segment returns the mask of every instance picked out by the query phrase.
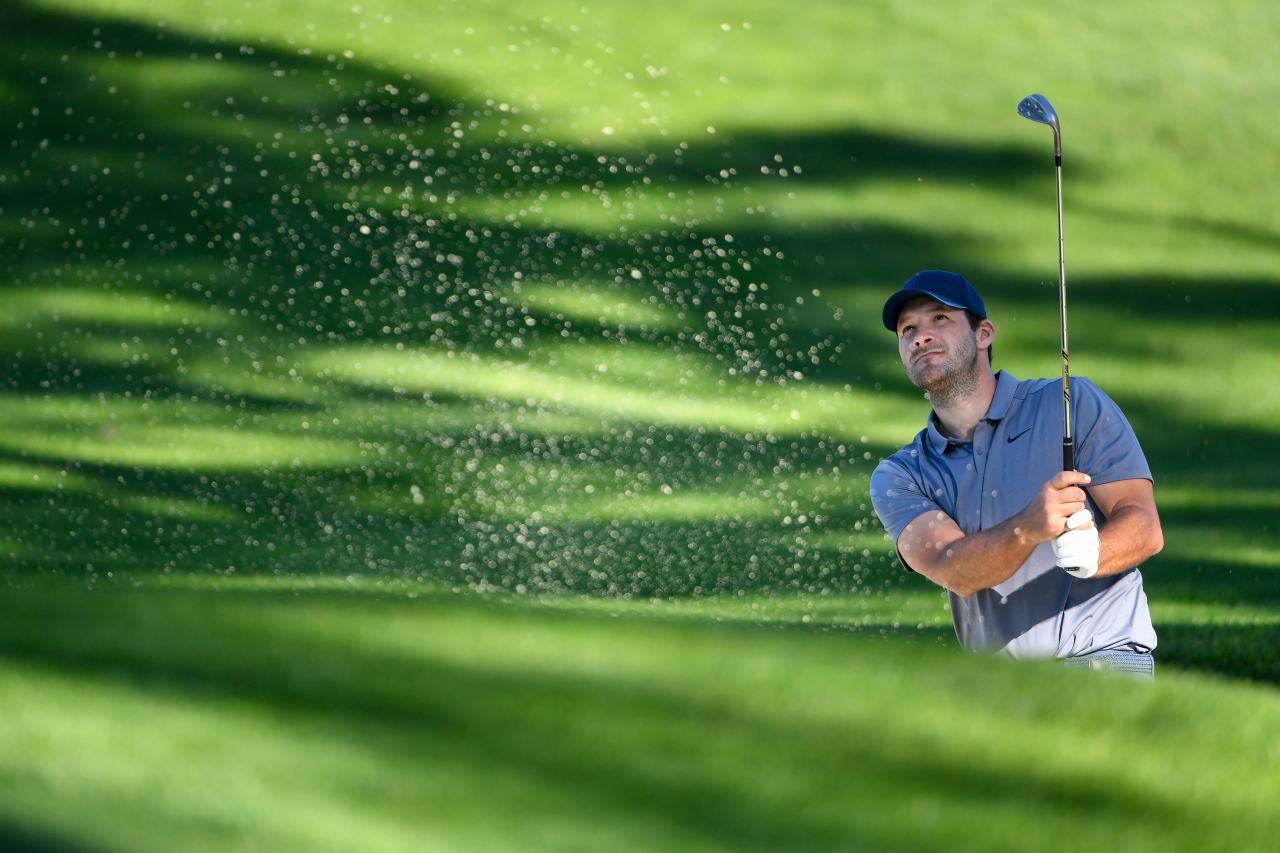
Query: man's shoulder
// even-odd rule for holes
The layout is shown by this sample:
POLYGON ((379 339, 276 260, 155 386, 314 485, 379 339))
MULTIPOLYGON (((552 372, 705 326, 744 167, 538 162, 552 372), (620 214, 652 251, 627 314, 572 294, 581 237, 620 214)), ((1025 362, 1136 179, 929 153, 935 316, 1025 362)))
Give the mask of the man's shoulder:
POLYGON ((894 472, 895 469, 913 471, 918 468, 918 461, 923 453, 927 438, 927 429, 921 429, 910 442, 889 456, 880 460, 873 472, 873 476, 894 472))
MULTIPOLYGON (((1055 400, 1061 397, 1063 380, 1060 376, 1056 378, 1043 378, 1024 380, 1019 380, 1014 393, 1015 399, 1040 402, 1046 400, 1055 400)), ((1089 377, 1073 375, 1069 378, 1073 396, 1079 391, 1088 394, 1101 394, 1101 389, 1089 377)))
POLYGON ((1060 394, 1062 379, 1058 378, 1037 378, 1035 379, 1019 380, 1015 390, 1015 398, 1022 399, 1037 399, 1046 392, 1055 392, 1060 394))

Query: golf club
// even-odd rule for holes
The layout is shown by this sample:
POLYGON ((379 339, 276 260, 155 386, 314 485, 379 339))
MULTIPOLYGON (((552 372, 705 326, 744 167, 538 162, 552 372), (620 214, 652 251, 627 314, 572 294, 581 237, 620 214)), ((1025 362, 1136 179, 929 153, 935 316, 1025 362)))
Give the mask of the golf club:
POLYGON ((1024 98, 1017 106, 1018 114, 1035 122, 1048 125, 1053 132, 1057 187, 1057 206, 1059 274, 1060 339, 1063 380, 1064 422, 1063 432, 1063 471, 1075 470, 1071 418, 1065 272, 1063 228, 1062 174, 1061 136, 1059 120, 1055 110, 1042 94, 1033 94, 1024 98))

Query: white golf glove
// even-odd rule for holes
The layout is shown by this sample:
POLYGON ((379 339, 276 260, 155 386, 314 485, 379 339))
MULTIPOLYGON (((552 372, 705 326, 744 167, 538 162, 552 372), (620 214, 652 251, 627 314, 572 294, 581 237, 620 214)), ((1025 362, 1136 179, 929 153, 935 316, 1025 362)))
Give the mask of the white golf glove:
POLYGON ((1068 530, 1051 541, 1056 560, 1056 565, 1077 578, 1090 578, 1097 573, 1100 551, 1100 542, 1097 528, 1093 526, 1083 529, 1078 529, 1093 520, 1092 514, 1085 508, 1068 517, 1066 524, 1068 530))

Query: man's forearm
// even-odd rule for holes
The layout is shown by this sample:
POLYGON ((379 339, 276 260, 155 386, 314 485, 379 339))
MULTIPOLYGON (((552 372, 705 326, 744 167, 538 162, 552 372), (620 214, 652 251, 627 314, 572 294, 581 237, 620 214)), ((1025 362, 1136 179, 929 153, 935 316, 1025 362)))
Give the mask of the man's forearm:
POLYGON ((1123 572, 1140 564, 1161 550, 1163 546, 1163 537, 1158 517, 1154 511, 1139 505, 1126 505, 1114 509, 1106 524, 1100 531, 1101 549, 1098 576, 1112 575, 1123 572))
POLYGON ((1023 564, 1039 544, 1061 534, 1069 518, 1085 506, 1086 495, 1082 488, 1091 481, 1089 475, 1076 471, 1062 471, 1047 481, 1023 510, 1009 519, 987 530, 965 534, 954 519, 940 511, 920 515, 906 526, 898 537, 897 544, 903 558, 912 568, 952 592, 964 596, 992 587, 1011 577, 1023 564))
POLYGON ((1020 516, 1015 516, 992 528, 961 536, 950 541, 936 544, 936 552, 915 555, 904 552, 903 556, 915 567, 935 582, 958 595, 967 596, 996 585, 1012 576, 1035 549, 1038 541, 1022 532, 1020 516), (919 565, 912 560, 913 556, 919 561, 919 565))
MULTIPOLYGON (((914 555, 922 565, 920 571, 949 590, 963 596, 995 586, 1012 576, 1040 543, 1022 530, 1023 521, 1020 514, 990 529, 960 536, 936 546, 936 552, 914 555)), ((1098 576, 1117 574, 1138 565, 1161 550, 1164 542, 1157 515, 1143 506, 1130 505, 1115 508, 1100 532, 1101 548, 1098 576)), ((909 561, 913 555, 903 552, 909 561)))

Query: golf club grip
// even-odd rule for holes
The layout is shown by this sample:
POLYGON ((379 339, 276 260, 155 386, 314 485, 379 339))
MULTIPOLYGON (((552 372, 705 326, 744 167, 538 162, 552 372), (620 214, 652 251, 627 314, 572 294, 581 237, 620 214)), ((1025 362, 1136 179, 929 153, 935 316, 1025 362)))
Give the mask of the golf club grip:
MULTIPOLYGON (((1073 440, 1064 437, 1063 446, 1063 471, 1069 471, 1075 470, 1073 440)), ((1072 572, 1078 567, 1064 567, 1064 571, 1072 572)))
MULTIPOLYGON (((1062 470, 1067 471, 1075 471, 1075 447, 1070 438, 1064 438, 1062 441, 1062 470)), ((1072 566, 1068 567, 1064 566, 1061 571, 1073 571, 1079 566, 1072 566)))

